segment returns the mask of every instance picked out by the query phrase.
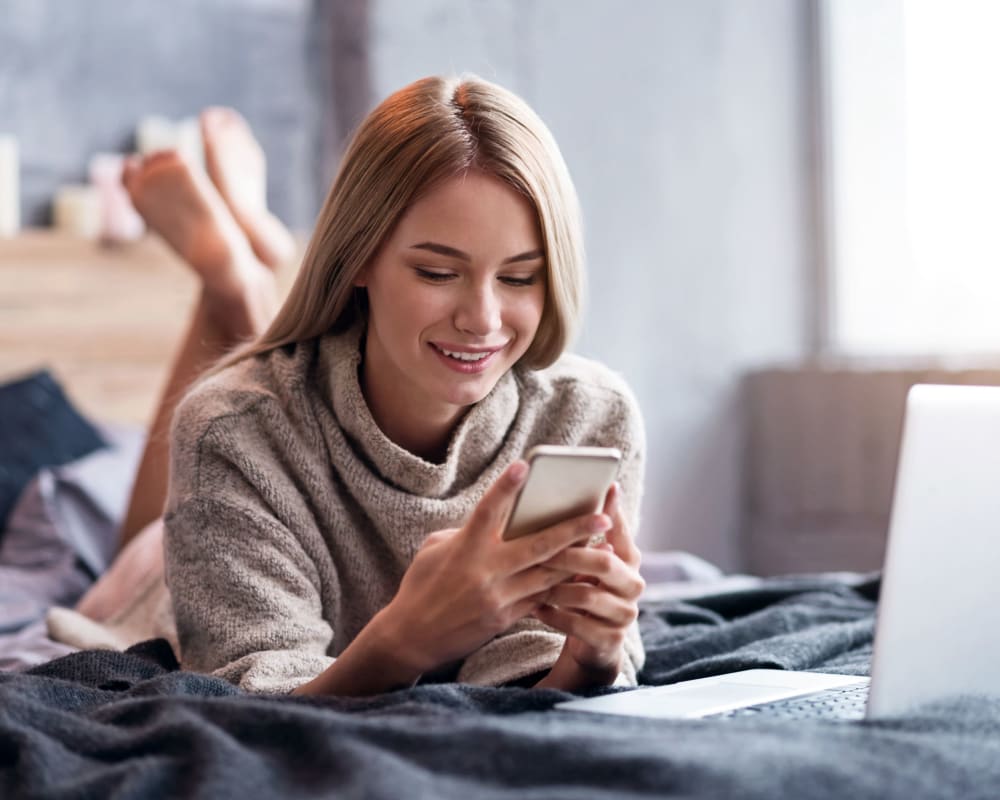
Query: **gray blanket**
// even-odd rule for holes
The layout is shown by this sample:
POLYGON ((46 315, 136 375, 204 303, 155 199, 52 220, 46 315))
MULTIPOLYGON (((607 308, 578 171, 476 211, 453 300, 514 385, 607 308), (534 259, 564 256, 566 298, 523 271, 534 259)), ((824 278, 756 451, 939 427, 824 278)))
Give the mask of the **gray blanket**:
MULTIPOLYGON (((550 710, 554 703, 568 697, 564 692, 427 685, 363 700, 252 697, 221 681, 176 670, 168 647, 153 641, 125 653, 77 653, 22 674, 0 674, 0 797, 211 797, 558 798, 649 797, 722 798, 995 798, 1000 795, 1000 699, 957 696, 903 717, 877 722, 795 722, 759 719, 670 721, 596 716, 550 710)), ((649 656, 642 682, 661 683, 757 665, 863 673, 869 661, 876 582, 852 585, 810 578, 766 581, 760 588, 685 602, 644 606, 641 624, 649 656)))

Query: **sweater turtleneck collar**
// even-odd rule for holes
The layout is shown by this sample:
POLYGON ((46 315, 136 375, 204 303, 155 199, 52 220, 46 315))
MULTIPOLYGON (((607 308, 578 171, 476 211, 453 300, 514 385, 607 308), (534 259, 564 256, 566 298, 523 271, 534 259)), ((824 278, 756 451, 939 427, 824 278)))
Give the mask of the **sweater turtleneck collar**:
POLYGON ((484 399, 472 406, 452 433, 443 463, 432 463, 393 443, 378 426, 362 393, 359 376, 362 359, 362 328, 357 326, 343 333, 326 335, 319 340, 319 361, 321 389, 338 425, 357 451, 381 477, 404 491, 425 497, 444 498, 461 491, 479 478, 496 458, 517 415, 519 404, 518 382, 511 372, 506 373, 484 399))

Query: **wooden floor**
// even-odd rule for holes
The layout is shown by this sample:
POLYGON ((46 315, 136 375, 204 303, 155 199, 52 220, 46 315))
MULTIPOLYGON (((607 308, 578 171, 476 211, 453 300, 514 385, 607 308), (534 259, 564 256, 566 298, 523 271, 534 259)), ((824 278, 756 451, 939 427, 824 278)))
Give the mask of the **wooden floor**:
MULTIPOLYGON (((13 239, 0 239, 0 382, 47 366, 55 374, 79 409, 92 420, 149 423, 174 352, 179 343, 199 285, 192 272, 153 235, 133 244, 110 248, 45 230, 27 231, 13 239)), ((292 269, 282 273, 282 285, 287 288, 292 269)))

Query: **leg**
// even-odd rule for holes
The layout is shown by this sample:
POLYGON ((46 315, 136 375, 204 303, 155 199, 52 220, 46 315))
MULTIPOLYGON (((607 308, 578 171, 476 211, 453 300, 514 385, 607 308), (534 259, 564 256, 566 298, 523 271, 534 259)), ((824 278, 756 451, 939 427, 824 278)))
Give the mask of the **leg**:
POLYGON ((178 401, 200 373, 232 347, 263 332, 277 307, 275 279, 271 270, 259 262, 221 195, 206 175, 191 167, 176 152, 161 152, 129 165, 123 178, 134 204, 147 223, 199 274, 203 286, 187 332, 174 363, 149 432, 147 444, 135 480, 121 536, 120 548, 162 513, 167 490, 169 450, 169 426, 178 401))
POLYGON ((205 110, 200 117, 203 139, 205 143, 205 159, 207 171, 241 227, 260 261, 272 268, 288 262, 294 255, 295 247, 294 240, 286 228, 268 209, 266 203, 266 166, 263 152, 243 117, 233 109, 218 107, 205 110))
POLYGON ((157 518, 132 538, 128 546, 121 551, 108 569, 78 601, 75 610, 91 620, 105 622, 134 602, 137 591, 151 582, 162 579, 164 566, 163 543, 163 518, 157 518))

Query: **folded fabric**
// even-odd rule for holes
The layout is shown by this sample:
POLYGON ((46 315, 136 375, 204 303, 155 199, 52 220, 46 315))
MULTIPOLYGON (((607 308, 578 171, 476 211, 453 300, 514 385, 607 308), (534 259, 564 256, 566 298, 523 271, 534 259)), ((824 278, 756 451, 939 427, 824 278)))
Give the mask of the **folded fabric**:
POLYGON ((79 648, 56 641, 49 637, 46 620, 39 619, 14 633, 0 634, 0 672, 23 671, 77 651, 79 648))
POLYGON ((157 519, 140 532, 121 553, 99 584, 91 590, 75 609, 56 607, 49 609, 46 619, 49 636, 55 641, 80 649, 101 649, 124 650, 141 641, 163 637, 179 653, 170 596, 164 580, 162 541, 163 521, 157 519))
POLYGON ((49 637, 54 641, 81 650, 124 650, 140 642, 154 638, 163 638, 168 642, 175 653, 180 653, 168 590, 161 573, 148 575, 134 598, 112 617, 104 621, 96 621, 73 609, 57 607, 51 608, 45 617, 49 637))
POLYGON ((7 518, 18 497, 33 477, 44 467, 62 465, 86 455, 104 446, 105 442, 92 424, 75 409, 51 374, 43 370, 19 380, 0 385, 0 531, 4 530, 7 518))
POLYGON ((74 462, 60 466, 43 468, 23 491, 7 520, 6 530, 0 543, 0 633, 13 632, 44 616, 45 610, 54 605, 72 606, 109 564, 117 546, 117 532, 123 517, 144 438, 140 430, 128 427, 101 426, 100 433, 111 445, 74 462))

